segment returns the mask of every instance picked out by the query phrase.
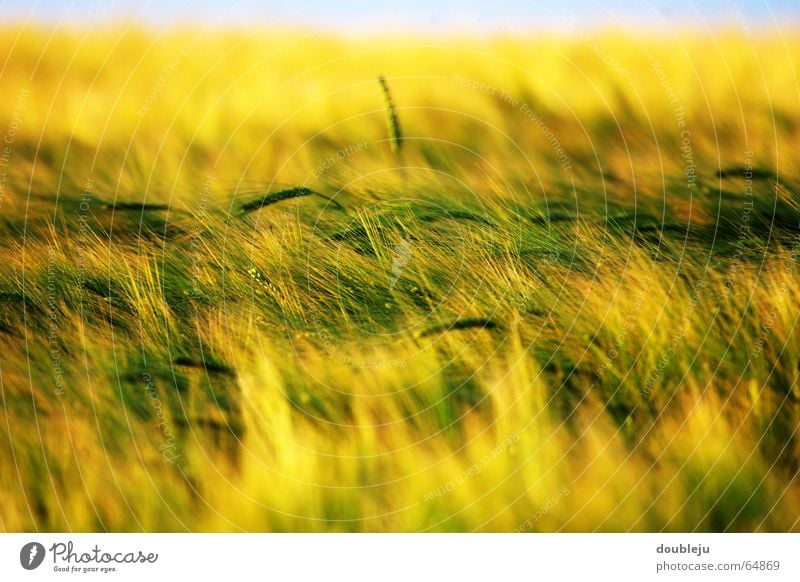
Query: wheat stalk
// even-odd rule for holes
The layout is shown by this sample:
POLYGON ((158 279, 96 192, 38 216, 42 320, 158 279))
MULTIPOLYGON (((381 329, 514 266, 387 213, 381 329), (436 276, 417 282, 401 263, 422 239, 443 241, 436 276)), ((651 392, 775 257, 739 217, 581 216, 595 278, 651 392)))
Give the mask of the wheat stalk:
POLYGON ((378 79, 383 98, 386 115, 387 128, 390 136, 390 146, 393 153, 399 157, 401 152, 403 138, 397 110, 387 83, 385 77, 381 75, 378 79))
POLYGON ((499 324, 490 318, 472 317, 459 319, 449 323, 435 325, 427 329, 417 333, 417 337, 426 337, 446 332, 470 329, 495 330, 499 328, 499 324))
POLYGON ((297 187, 289 188, 266 194, 261 198, 245 203, 241 205, 241 213, 246 214, 267 206, 289 199, 294 198, 314 195, 323 198, 336 207, 343 210, 343 207, 337 202, 329 197, 305 187, 297 187))

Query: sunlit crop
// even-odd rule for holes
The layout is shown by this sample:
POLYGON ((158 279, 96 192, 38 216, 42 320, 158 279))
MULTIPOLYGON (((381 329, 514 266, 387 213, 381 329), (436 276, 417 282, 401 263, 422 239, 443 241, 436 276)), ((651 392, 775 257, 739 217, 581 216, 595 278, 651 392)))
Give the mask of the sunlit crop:
POLYGON ((621 31, 483 38, 358 38, 297 32, 189 28, 157 33, 121 26, 113 30, 5 28, 0 36, 0 219, 0 391, 3 407, 0 453, 0 530, 153 531, 739 531, 800 529, 800 414, 798 306, 800 302, 799 36, 730 32, 630 35, 621 31))

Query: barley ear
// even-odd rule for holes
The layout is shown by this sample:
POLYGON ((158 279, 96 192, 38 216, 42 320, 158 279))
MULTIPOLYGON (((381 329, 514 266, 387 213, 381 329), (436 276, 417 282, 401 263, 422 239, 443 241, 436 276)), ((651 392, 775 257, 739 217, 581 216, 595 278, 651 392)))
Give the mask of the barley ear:
POLYGON ((402 145, 402 133, 398 115, 391 93, 385 78, 382 75, 377 78, 380 85, 383 98, 386 115, 387 128, 389 133, 391 150, 395 155, 399 156, 402 145))

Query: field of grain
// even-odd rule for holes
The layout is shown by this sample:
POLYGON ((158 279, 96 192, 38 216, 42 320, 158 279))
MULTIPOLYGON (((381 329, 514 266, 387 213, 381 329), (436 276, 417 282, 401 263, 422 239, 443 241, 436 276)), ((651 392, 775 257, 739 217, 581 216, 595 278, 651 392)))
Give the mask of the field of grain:
POLYGON ((0 36, 0 257, 0 531, 800 531, 800 331, 796 328, 800 298, 800 83, 800 35, 733 30, 635 35, 624 30, 468 38, 366 37, 195 26, 160 33, 122 25, 107 29, 6 27, 0 36))

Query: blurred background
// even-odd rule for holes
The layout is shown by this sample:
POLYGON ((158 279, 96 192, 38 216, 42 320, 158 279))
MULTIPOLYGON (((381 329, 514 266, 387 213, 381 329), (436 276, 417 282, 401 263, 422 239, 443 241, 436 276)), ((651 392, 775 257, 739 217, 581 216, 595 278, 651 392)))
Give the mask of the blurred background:
POLYGON ((12 1, 0 11, 0 271, 0 531, 800 531, 800 342, 797 226, 800 222, 799 2, 618 2, 430 1, 204 2, 87 0, 69 3, 12 1))
POLYGON ((572 27, 702 27, 719 25, 769 27, 799 20, 800 2, 789 0, 762 1, 752 0, 714 0, 702 2, 678 2, 648 1, 641 2, 569 0, 558 2, 514 0, 456 2, 448 0, 407 0, 401 3, 382 3, 365 0, 271 1, 240 0, 226 3, 214 1, 182 2, 173 0, 141 2, 126 0, 80 0, 67 3, 51 1, 33 3, 21 0, 11 0, 1 3, 0 18, 5 21, 44 21, 69 24, 133 19, 154 26, 166 26, 179 22, 225 22, 233 24, 289 25, 344 29, 349 32, 369 33, 380 30, 490 33, 500 31, 514 32, 535 29, 568 30, 572 27))

